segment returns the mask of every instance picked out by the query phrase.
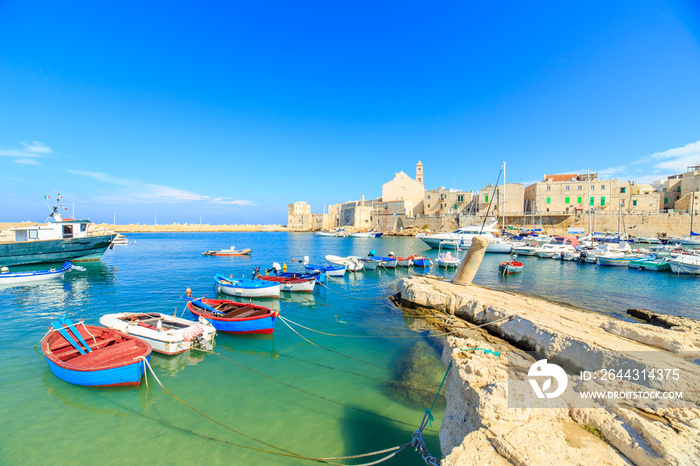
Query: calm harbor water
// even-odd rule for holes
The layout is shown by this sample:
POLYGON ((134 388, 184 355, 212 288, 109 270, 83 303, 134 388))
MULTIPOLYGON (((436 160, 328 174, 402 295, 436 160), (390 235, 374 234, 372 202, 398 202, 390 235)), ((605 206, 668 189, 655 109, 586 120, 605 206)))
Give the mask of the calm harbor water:
MULTIPOLYGON (((280 310, 283 317, 323 334, 278 321, 273 336, 216 336, 215 354, 193 352, 173 357, 152 356, 152 366, 165 387, 180 399, 224 425, 214 423, 169 396, 149 377, 149 388, 93 389, 70 385, 53 376, 39 352, 33 348, 60 311, 94 325, 106 313, 142 310, 181 314, 185 302, 179 298, 189 286, 195 296, 214 296, 213 275, 249 276, 254 267, 269 268, 273 261, 288 264, 290 271, 301 267, 291 263, 307 254, 314 263, 322 263, 324 255, 365 255, 374 248, 379 255, 423 253, 433 258, 438 254, 415 238, 323 238, 304 233, 183 233, 128 235, 133 244, 108 250, 101 262, 81 263, 87 270, 68 273, 64 280, 35 286, 0 289, 3 316, 0 332, 3 366, 0 393, 3 416, 0 455, 3 464, 54 463, 125 463, 297 464, 301 461, 259 451, 281 449, 312 457, 352 455, 378 450, 409 442, 444 375, 436 340, 421 330, 420 320, 406 317, 387 299, 398 279, 410 273, 405 269, 369 271, 334 279, 312 293, 257 301, 280 310), (251 257, 202 257, 204 250, 232 247, 254 249, 251 257)), ((487 254, 475 281, 480 285, 532 294, 624 318, 627 308, 644 308, 663 313, 700 318, 697 302, 700 280, 694 277, 602 267, 527 257, 522 275, 499 277, 496 264, 508 256, 487 254)), ((440 402, 433 412, 435 420, 424 435, 431 453, 440 456, 437 432, 443 415, 440 402)), ((384 464, 425 464, 411 448, 384 464)), ((436 271, 450 277, 452 272, 436 271)))

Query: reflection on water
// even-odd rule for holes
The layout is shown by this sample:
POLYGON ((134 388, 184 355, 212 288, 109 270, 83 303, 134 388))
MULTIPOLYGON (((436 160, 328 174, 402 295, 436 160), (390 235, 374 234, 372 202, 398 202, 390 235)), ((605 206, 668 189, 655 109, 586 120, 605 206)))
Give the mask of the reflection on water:
POLYGON ((157 353, 152 353, 150 364, 154 369, 159 369, 161 370, 170 376, 172 376, 181 371, 186 367, 195 365, 204 360, 208 353, 197 350, 189 350, 178 354, 170 356, 157 353))

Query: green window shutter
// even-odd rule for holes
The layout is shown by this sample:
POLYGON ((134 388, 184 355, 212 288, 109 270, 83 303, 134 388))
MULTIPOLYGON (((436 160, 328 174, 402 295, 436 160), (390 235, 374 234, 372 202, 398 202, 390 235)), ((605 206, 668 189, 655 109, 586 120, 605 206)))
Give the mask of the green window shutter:
POLYGON ((594 198, 592 195, 590 198, 590 206, 594 206, 594 198))
POLYGON ((624 187, 622 187, 620 192, 623 193, 627 192, 626 191, 626 188, 624 187))
POLYGON ((600 205, 603 206, 605 206, 605 197, 601 197, 600 205))
POLYGON ((681 192, 681 186, 678 186, 677 188, 677 192, 681 192))
POLYGON ((454 209, 457 209, 458 207, 458 206, 456 203, 454 206, 454 209))
POLYGON ((547 196, 546 201, 547 204, 551 203, 551 199, 552 198, 548 197, 547 196))
POLYGON ((667 204, 668 202, 668 198, 664 198, 664 203, 667 204))
POLYGON ((489 202, 489 200, 488 195, 485 195, 485 202, 489 202))
POLYGON ((633 206, 637 206, 637 200, 633 200, 633 206))
POLYGON ((570 197, 565 197, 565 203, 568 204, 570 203, 570 197))
POLYGON ((578 197, 577 199, 577 203, 581 204, 582 202, 582 197, 578 197))

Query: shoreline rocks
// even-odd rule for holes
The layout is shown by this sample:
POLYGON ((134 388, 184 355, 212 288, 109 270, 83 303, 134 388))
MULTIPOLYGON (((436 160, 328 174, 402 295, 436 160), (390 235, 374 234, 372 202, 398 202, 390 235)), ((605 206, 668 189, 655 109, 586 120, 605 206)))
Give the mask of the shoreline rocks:
MULTIPOLYGON (((700 333, 697 321, 636 312, 636 317, 660 324, 624 322, 612 317, 526 296, 474 286, 466 287, 421 277, 403 279, 397 284, 399 304, 435 315, 425 320, 459 336, 449 336, 443 352, 444 365, 452 364, 445 391, 447 406, 440 434, 444 465, 473 464, 539 464, 555 461, 559 464, 587 464, 592 461, 602 464, 697 464, 700 460, 700 416, 698 388, 700 384, 700 333), (640 386, 621 379, 609 384, 574 376, 584 371, 595 371, 603 367, 661 368, 678 371, 682 376, 672 387, 682 392, 684 397, 671 403, 654 400, 596 401, 582 407, 579 393, 593 386, 603 390, 637 391, 640 386), (554 408, 512 407, 521 392, 514 391, 517 383, 527 384, 528 369, 540 358, 545 358, 567 369, 570 388, 554 408), (466 348, 485 348, 501 353, 499 359, 483 351, 461 351, 466 348), (473 324, 484 326, 475 330, 473 324)), ((661 393, 669 387, 666 381, 647 380, 642 389, 661 393)))

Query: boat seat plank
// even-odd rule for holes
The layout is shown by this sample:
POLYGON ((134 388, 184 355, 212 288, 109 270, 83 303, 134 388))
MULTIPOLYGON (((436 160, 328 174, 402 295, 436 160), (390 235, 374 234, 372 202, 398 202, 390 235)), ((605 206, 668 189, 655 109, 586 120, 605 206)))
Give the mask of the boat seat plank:
POLYGON ((121 343, 105 347, 99 350, 83 355, 78 356, 70 361, 70 365, 94 368, 108 367, 123 360, 130 362, 137 356, 143 353, 142 347, 135 340, 129 340, 121 343))
POLYGON ((240 307, 231 311, 227 313, 224 317, 228 318, 232 318, 234 317, 239 318, 247 316, 255 312, 257 310, 251 306, 246 306, 244 307, 240 307))
MULTIPOLYGON (((62 349, 66 349, 69 345, 67 344, 57 348, 52 349, 52 352, 58 357, 63 360, 68 357, 78 354, 78 349, 72 348, 66 351, 61 351, 62 349)), ((104 340, 99 340, 95 343, 91 341, 89 345, 92 350, 105 347, 117 339, 117 337, 112 337, 104 340)))

